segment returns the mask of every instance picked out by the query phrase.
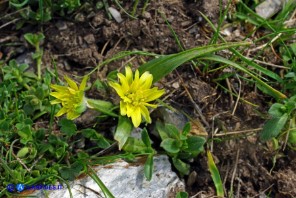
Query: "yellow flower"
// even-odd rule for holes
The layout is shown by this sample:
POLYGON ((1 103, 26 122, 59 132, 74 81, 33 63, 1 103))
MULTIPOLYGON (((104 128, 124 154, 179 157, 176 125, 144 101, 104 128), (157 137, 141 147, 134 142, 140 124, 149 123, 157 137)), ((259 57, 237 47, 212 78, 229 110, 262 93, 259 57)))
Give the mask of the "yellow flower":
POLYGON ((137 127, 141 124, 142 116, 147 123, 151 123, 151 119, 147 107, 157 108, 157 105, 151 104, 148 103, 162 96, 165 92, 164 90, 160 90, 156 87, 150 88, 152 84, 153 78, 152 74, 148 72, 143 73, 140 78, 138 69, 136 70, 134 78, 132 71, 130 67, 125 67, 125 77, 122 73, 118 73, 118 77, 121 84, 118 83, 110 82, 110 86, 113 87, 121 99, 120 104, 120 115, 126 115, 131 118, 134 126, 137 127))
POLYGON ((57 92, 52 92, 49 94, 57 99, 51 101, 51 104, 62 104, 62 108, 57 112, 56 116, 58 117, 64 114, 67 114, 67 119, 73 120, 74 119, 80 116, 80 114, 84 112, 85 111, 87 107, 87 102, 84 93, 88 77, 86 75, 83 79, 79 87, 79 89, 77 85, 74 81, 69 78, 69 77, 66 76, 64 77, 67 82, 68 86, 61 86, 59 85, 51 84, 51 88, 55 90, 57 92))

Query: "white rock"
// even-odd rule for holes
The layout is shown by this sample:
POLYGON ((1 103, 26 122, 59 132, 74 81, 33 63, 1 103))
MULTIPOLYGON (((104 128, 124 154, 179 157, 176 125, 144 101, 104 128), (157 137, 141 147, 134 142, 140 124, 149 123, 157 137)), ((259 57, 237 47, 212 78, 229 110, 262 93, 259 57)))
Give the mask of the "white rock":
POLYGON ((123 20, 119 11, 112 7, 109 7, 108 9, 113 18, 117 21, 115 22, 121 23, 123 20))
MULTIPOLYGON (((153 198, 158 198, 175 197, 175 194, 180 191, 185 191, 185 185, 171 169, 171 165, 167 156, 163 155, 154 157, 154 170, 151 182, 147 181, 144 175, 144 168, 143 164, 137 163, 128 163, 122 160, 117 162, 101 166, 95 167, 97 174, 102 181, 110 191, 116 198, 142 198, 146 197, 153 198)), ((74 198, 96 198, 101 196, 104 197, 103 193, 93 179, 86 177, 70 183, 72 194, 74 198)), ((53 198, 69 198, 70 196, 68 190, 65 185, 65 188, 61 190, 55 190, 49 191, 48 197, 53 198)), ((45 194, 41 191, 34 193, 37 197, 45 197, 45 194)))
POLYGON ((265 1, 258 5, 255 9, 257 14, 263 18, 267 19, 271 17, 275 14, 280 10, 281 10, 284 3, 288 1, 286 0, 265 0, 265 1))

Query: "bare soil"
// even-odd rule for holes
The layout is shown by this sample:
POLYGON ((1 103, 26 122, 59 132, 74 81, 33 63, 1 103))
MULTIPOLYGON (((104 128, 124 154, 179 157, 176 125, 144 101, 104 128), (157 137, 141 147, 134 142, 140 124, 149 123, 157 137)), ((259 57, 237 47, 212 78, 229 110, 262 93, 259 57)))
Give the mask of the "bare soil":
MULTIPOLYGON (((273 151, 269 145, 258 140, 258 128, 262 127, 268 107, 268 103, 271 99, 243 82, 241 86, 241 98, 257 105, 255 106, 239 101, 236 106, 236 100, 220 88, 213 82, 223 71, 209 74, 202 72, 202 66, 198 69, 194 69, 190 64, 186 64, 169 75, 157 84, 166 90, 165 102, 189 114, 198 123, 194 133, 208 136, 212 141, 207 149, 211 149, 225 186, 226 198, 232 194, 236 197, 296 197, 295 152, 288 149, 280 152, 273 151), (197 112, 197 107, 201 107, 202 115, 197 112), (238 132, 229 136, 223 133, 238 132)), ((94 10, 90 12, 79 11, 68 17, 57 17, 42 27, 29 25, 24 26, 21 30, 15 30, 12 25, 2 29, 0 35, 0 42, 4 44, 10 42, 20 43, 18 45, 10 46, 0 45, 0 59, 5 60, 16 58, 33 51, 24 41, 23 34, 43 30, 46 39, 43 45, 44 50, 43 67, 53 67, 57 65, 59 75, 81 75, 88 72, 103 61, 113 57, 117 52, 138 50, 162 54, 176 53, 181 51, 166 21, 170 23, 180 41, 182 47, 186 49, 207 44, 214 34, 201 16, 200 12, 204 13, 214 24, 219 18, 219 0, 202 1, 186 0, 163 0, 161 1, 151 1, 145 12, 138 9, 137 19, 132 19, 122 12, 123 22, 119 23, 107 16, 105 10, 94 10)), ((185 177, 188 192, 195 197, 210 197, 215 196, 215 188, 207 167, 206 154, 202 154, 191 162, 192 169, 190 175, 185 177)), ((136 67, 151 58, 137 56, 134 58, 128 57, 120 61, 116 61, 101 68, 91 76, 92 83, 96 79, 106 80, 106 76, 110 71, 123 68, 127 63, 136 67)), ((240 32, 226 38, 230 41, 237 41, 246 34, 248 34, 248 30, 239 26, 232 31, 240 32)), ((110 93, 105 93, 90 92, 91 97, 108 99, 116 97, 110 93)), ((224 86, 234 86, 238 91, 240 83, 237 78, 230 78, 228 84, 225 82, 224 86)), ((94 115, 91 113, 78 121, 87 125, 91 125, 94 115)), ((267 54, 267 59, 275 64, 279 61, 273 54, 267 54)), ((133 1, 124 1, 124 8, 130 11, 133 1)), ((222 7, 226 6, 226 2, 222 0, 222 7)), ((110 6, 116 8, 118 7, 110 2, 110 6)), ((33 63, 28 56, 25 60, 33 63)), ((113 123, 107 123, 106 127, 110 127, 113 123)), ((235 9, 232 4, 230 10, 235 9)))

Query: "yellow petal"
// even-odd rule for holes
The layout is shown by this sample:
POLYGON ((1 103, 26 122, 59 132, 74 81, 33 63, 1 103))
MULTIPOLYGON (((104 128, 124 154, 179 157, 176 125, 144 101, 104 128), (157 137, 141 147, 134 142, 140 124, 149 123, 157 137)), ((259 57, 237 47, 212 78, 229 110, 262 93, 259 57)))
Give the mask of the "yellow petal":
POLYGON ((128 65, 127 67, 125 67, 126 80, 127 79, 129 85, 131 85, 131 84, 133 80, 133 74, 131 69, 128 65))
POLYGON ((68 87, 68 90, 71 95, 75 95, 78 91, 79 90, 76 90, 70 87, 68 87))
POLYGON ((59 117, 60 116, 61 116, 66 113, 67 113, 67 109, 64 107, 60 109, 55 116, 59 117))
POLYGON ((141 112, 141 113, 147 123, 151 123, 151 120, 149 112, 147 108, 143 105, 140 106, 141 112))
POLYGON ((126 113, 128 117, 130 117, 134 114, 135 108, 134 106, 129 103, 126 103, 126 113))
POLYGON ((74 81, 67 76, 64 77, 70 87, 75 90, 78 91, 78 87, 75 81, 74 81))
POLYGON ((59 92, 62 92, 66 90, 67 88, 67 87, 54 84, 51 84, 50 87, 55 90, 59 92))
POLYGON ((58 99, 62 100, 68 97, 70 95, 68 93, 62 92, 51 92, 50 95, 58 99))
POLYGON ((152 88, 154 89, 149 89, 144 91, 143 94, 145 98, 145 102, 149 102, 154 100, 162 96, 165 92, 164 90, 158 90, 158 88, 156 87, 152 88))
POLYGON ((141 123, 141 111, 139 107, 135 108, 135 109, 132 115, 131 116, 132 122, 135 127, 138 127, 141 123))
POLYGON ((140 71, 136 70, 134 79, 131 85, 130 86, 130 91, 133 92, 137 92, 140 88, 141 90, 140 84, 141 86, 139 79, 139 72, 140 71))
POLYGON ((79 87, 80 92, 81 91, 84 91, 85 90, 88 78, 88 76, 84 76, 82 81, 79 87))
POLYGON ((113 88, 114 88, 118 95, 122 98, 124 97, 124 93, 121 86, 120 85, 120 84, 112 82, 109 82, 109 85, 113 88))
POLYGON ((120 114, 124 116, 125 115, 127 114, 127 110, 126 103, 122 101, 120 101, 120 114))
POLYGON ((51 101, 50 102, 51 105, 58 104, 62 102, 60 99, 56 99, 51 101))
POLYGON ((152 74, 148 73, 150 72, 145 72, 145 74, 144 72, 140 78, 140 82, 142 90, 143 89, 148 89, 150 88, 152 84, 153 78, 152 74))
POLYGON ((153 108, 156 108, 158 105, 146 103, 143 103, 143 105, 153 108))
POLYGON ((67 118, 67 119, 72 120, 73 120, 80 116, 80 113, 78 113, 74 111, 70 111, 69 113, 68 111, 67 118))
POLYGON ((127 92, 129 89, 129 84, 127 78, 127 77, 120 73, 117 74, 117 75, 119 79, 122 86, 123 91, 127 92))

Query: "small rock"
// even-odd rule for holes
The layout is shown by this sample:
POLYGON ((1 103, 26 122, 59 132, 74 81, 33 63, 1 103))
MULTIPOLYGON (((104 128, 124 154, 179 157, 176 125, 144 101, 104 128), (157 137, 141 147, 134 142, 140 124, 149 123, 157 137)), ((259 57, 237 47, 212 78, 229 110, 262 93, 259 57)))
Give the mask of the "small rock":
MULTIPOLYGON (((162 123, 175 125, 179 130, 182 130, 185 125, 188 121, 187 117, 182 114, 178 112, 175 112, 171 110, 164 107, 160 107, 151 113, 152 120, 158 120, 162 122, 162 123)), ((151 132, 154 136, 159 137, 159 135, 155 128, 155 126, 152 126, 152 128, 151 132)))
POLYGON ((16 58, 16 62, 19 64, 26 64, 30 66, 31 67, 33 67, 35 65, 35 61, 33 60, 32 55, 34 53, 26 53, 22 54, 16 58))
POLYGON ((178 89, 180 86, 179 82, 174 82, 172 85, 173 88, 178 89))
POLYGON ((119 11, 112 7, 109 7, 108 9, 113 18, 115 19, 117 23, 121 23, 123 20, 119 11))
POLYGON ((181 26, 184 27, 186 27, 192 24, 193 23, 189 20, 181 22, 181 26))
POLYGON ((65 60, 63 65, 66 72, 67 71, 71 71, 72 69, 68 62, 66 61, 65 60))
POLYGON ((101 25, 103 24, 104 20, 104 13, 101 12, 97 14, 93 17, 91 24, 92 22, 92 25, 96 28, 101 25))
POLYGON ((286 0, 267 0, 259 4, 255 9, 257 14, 263 18, 267 19, 271 17, 275 14, 280 10, 281 10, 283 5, 286 0))
POLYGON ((76 13, 75 20, 75 21, 80 22, 85 22, 86 18, 82 13, 78 13, 77 15, 76 13))
POLYGON ((92 44, 95 43, 95 38, 93 34, 89 34, 85 36, 84 35, 84 39, 88 44, 92 44))
POLYGON ((68 27, 66 22, 62 21, 58 21, 55 25, 58 29, 58 30, 62 31, 67 29, 68 27))
MULTIPOLYGON (((171 165, 167 156, 163 155, 154 157, 154 169, 151 181, 147 181, 144 175, 144 168, 143 159, 139 159, 137 163, 130 163, 120 160, 114 163, 109 164, 96 167, 95 169, 98 176, 110 191, 116 198, 139 197, 162 198, 171 197, 175 197, 177 192, 185 191, 185 185, 171 169, 171 165)), ((85 178, 74 180, 76 181, 70 183, 70 187, 73 197, 81 198, 85 197, 90 198, 96 198, 103 193, 96 182, 91 177, 85 177, 85 178)), ((48 197, 52 198, 56 197, 63 198, 70 198, 68 189, 65 187, 61 190, 56 190, 48 191, 48 197)), ((34 195, 38 197, 44 197, 45 195, 43 191, 37 191, 34 195)))
POLYGON ((151 14, 149 12, 145 11, 142 13, 143 18, 146 19, 151 19, 151 14))
POLYGON ((197 172, 196 171, 192 171, 189 175, 187 181, 187 186, 191 187, 196 181, 197 179, 197 172))

